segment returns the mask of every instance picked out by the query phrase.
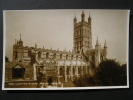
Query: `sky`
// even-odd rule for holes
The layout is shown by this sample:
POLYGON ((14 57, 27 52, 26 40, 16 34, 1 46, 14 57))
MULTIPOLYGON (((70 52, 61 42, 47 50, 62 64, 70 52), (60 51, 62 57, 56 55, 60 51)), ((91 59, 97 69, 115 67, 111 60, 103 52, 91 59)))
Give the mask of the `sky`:
POLYGON ((79 10, 81 9, 73 10, 75 9, 71 10, 70 9, 68 10, 21 10, 23 11, 17 10, 10 10, 4 11, 4 23, 5 45, 5 56, 7 56, 11 62, 12 60, 13 48, 13 44, 15 44, 15 39, 20 40, 20 35, 21 33, 21 38, 23 41, 23 45, 25 46, 34 47, 36 42, 38 48, 42 48, 49 49, 57 50, 59 47, 59 50, 63 50, 66 48, 67 51, 71 50, 72 52, 73 44, 73 20, 76 15, 77 19, 77 23, 81 21, 81 15, 83 10, 85 14, 85 20, 88 21, 89 14, 89 12, 92 20, 92 42, 93 48, 95 48, 96 40, 98 35, 99 44, 100 42, 102 47, 104 46, 105 38, 106 40, 108 53, 107 51, 107 58, 111 59, 115 59, 121 63, 123 63, 127 62, 128 42, 129 16, 129 12, 126 10, 93 10, 85 9, 79 10))

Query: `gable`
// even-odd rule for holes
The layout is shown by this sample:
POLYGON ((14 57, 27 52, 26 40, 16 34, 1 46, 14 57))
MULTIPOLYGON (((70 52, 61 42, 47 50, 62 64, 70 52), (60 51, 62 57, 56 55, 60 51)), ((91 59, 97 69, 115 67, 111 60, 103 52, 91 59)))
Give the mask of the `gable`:
POLYGON ((23 67, 17 64, 17 65, 13 67, 15 68, 23 68, 23 67))

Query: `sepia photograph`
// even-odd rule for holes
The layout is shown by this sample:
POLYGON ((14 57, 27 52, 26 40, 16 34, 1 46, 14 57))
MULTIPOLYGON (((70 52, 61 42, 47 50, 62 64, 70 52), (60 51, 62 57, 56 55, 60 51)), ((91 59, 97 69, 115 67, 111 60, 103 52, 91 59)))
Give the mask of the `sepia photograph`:
POLYGON ((125 88, 129 88, 129 24, 129 20, 130 10, 115 10, 81 9, 64 9, 56 10, 52 9, 50 10, 3 10, 3 26, 4 30, 3 35, 3 69, 2 90, 55 90, 96 89, 102 89, 125 88))

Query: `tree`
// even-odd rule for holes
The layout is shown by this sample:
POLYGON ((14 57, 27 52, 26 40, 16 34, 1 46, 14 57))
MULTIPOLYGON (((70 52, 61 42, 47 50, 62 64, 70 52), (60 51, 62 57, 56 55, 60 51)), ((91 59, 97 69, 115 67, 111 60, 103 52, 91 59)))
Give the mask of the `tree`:
POLYGON ((105 61, 102 61, 99 65, 97 69, 97 73, 96 74, 97 80, 99 80, 100 84, 98 85, 107 86, 118 86, 127 85, 127 81, 126 68, 126 64, 121 66, 119 63, 114 60, 110 59, 109 59, 105 61))
POLYGON ((94 76, 88 75, 90 74, 84 75, 78 78, 73 81, 74 85, 79 87, 94 86, 122 86, 127 85, 127 77, 126 64, 120 65, 119 62, 115 62, 117 61, 110 59, 106 59, 108 60, 103 61, 99 64, 97 68, 95 66, 94 70, 95 68, 95 72, 94 76))

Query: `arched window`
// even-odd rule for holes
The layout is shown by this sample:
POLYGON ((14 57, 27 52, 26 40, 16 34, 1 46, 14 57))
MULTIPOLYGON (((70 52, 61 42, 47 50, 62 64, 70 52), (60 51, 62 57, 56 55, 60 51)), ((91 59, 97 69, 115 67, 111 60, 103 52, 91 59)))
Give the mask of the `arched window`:
POLYGON ((17 59, 17 52, 15 52, 15 59, 17 59))
POLYGON ((90 34, 88 29, 88 36, 90 39, 90 34))
POLYGON ((81 46, 80 42, 81 43, 79 40, 79 46, 81 46))
MULTIPOLYGON (((76 56, 76 60, 78 60, 78 56, 76 56)), ((78 53, 79 53, 79 52, 78 51, 78 53)))
POLYGON ((38 58, 41 58, 41 52, 38 52, 38 58))
POLYGON ((101 60, 102 62, 103 60, 103 56, 102 54, 100 58, 101 60))
POLYGON ((73 68, 73 75, 75 75, 75 68, 73 68))
POLYGON ((66 74, 69 75, 69 68, 66 69, 66 74))
POLYGON ((71 60, 73 60, 73 55, 71 55, 71 60))
POLYGON ((86 67, 84 65, 83 70, 83 74, 86 74, 86 67))
POLYGON ((91 56, 91 60, 94 61, 95 61, 95 57, 93 56, 91 56))
POLYGON ((46 53, 46 58, 49 58, 49 53, 46 53))
POLYGON ((68 55, 66 55, 66 59, 68 59, 68 55))
MULTIPOLYGON (((77 52, 78 53, 80 53, 79 49, 77 52)), ((77 60, 78 60, 78 59, 77 58, 77 60)))
POLYGON ((86 40, 85 43, 86 47, 88 44, 86 40))
POLYGON ((28 57, 31 57, 31 51, 28 51, 28 57))
POLYGON ((80 30, 79 37, 81 34, 81 28, 80 30))
POLYGON ((79 47, 79 43, 77 41, 77 47, 79 47))
POLYGON ((60 68, 59 70, 60 76, 64 76, 63 69, 64 68, 60 68))
POLYGON ((78 67, 78 74, 81 74, 81 69, 82 68, 78 67))
POLYGON ((55 55, 54 53, 53 58, 56 59, 56 54, 55 55))
POLYGON ((62 59, 62 54, 60 54, 60 59, 62 59))
POLYGON ((75 36, 77 36, 78 32, 77 33, 76 31, 75 36))

